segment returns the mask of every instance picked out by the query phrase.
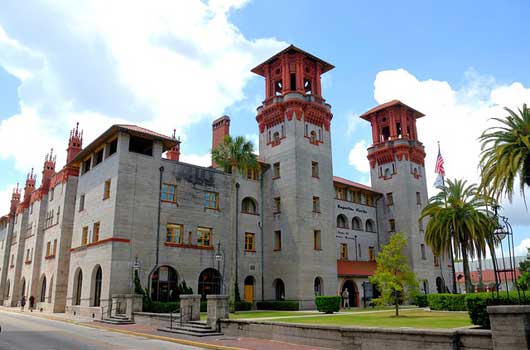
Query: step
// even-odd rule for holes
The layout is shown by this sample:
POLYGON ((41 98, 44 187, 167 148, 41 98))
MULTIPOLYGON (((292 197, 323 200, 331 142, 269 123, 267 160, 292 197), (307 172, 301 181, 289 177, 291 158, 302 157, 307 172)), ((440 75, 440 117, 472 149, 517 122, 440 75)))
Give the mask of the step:
POLYGON ((94 319, 95 322, 111 324, 120 325, 130 324, 134 324, 135 322, 131 320, 127 319, 117 318, 103 318, 105 319, 95 320, 94 319))
MULTIPOLYGON (((211 327, 205 323, 197 323, 187 322, 183 322, 183 324, 181 325, 188 327, 200 329, 211 329, 211 327)), ((180 323, 178 322, 173 322, 173 325, 177 327, 180 327, 180 323)))
POLYGON ((214 331, 205 333, 206 332, 189 331, 189 330, 174 328, 160 328, 159 331, 161 331, 170 333, 187 335, 197 337, 218 336, 222 336, 223 334, 224 333, 219 333, 214 331))
POLYGON ((188 331, 192 332, 201 333, 210 333, 215 332, 215 330, 211 328, 194 327, 192 326, 183 324, 182 326, 178 325, 172 325, 174 326, 169 329, 179 329, 188 331))

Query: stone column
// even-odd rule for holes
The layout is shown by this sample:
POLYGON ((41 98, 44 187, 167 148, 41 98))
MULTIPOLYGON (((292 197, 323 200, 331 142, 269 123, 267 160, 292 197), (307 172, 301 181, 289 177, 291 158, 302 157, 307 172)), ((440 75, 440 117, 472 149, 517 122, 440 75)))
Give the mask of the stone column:
POLYGON ((491 326, 493 346, 493 350, 511 350, 530 349, 530 305, 508 305, 504 306, 488 306, 487 309, 489 315, 491 326))
POLYGON ((220 319, 229 319, 229 295, 207 295, 207 323, 212 329, 217 329, 217 324, 220 319))
POLYGON ((182 321, 186 322, 189 321, 195 321, 200 320, 200 303, 201 295, 189 294, 187 295, 180 295, 180 310, 182 321))

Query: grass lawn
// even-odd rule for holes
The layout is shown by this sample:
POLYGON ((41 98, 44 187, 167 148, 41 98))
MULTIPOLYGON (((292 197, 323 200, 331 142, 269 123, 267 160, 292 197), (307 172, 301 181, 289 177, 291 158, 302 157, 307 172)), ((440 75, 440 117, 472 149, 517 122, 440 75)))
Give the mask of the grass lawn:
POLYGON ((398 327, 431 328, 454 328, 470 326, 471 322, 467 313, 455 312, 432 312, 420 310, 403 310, 398 318, 394 316, 394 312, 366 313, 360 313, 345 315, 326 315, 311 317, 296 317, 279 319, 278 322, 283 322, 309 324, 315 324, 345 326, 358 326, 381 327, 393 328, 398 327))

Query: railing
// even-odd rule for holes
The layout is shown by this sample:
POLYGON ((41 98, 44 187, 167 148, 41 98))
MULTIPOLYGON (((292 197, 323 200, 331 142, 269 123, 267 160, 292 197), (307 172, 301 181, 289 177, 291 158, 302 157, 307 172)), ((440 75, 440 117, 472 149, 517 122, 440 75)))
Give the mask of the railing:
POLYGON ((179 325, 182 326, 184 322, 183 320, 186 319, 191 319, 191 317, 193 313, 193 305, 189 305, 189 312, 183 312, 183 309, 177 309, 171 312, 170 313, 170 324, 169 329, 173 328, 173 324, 174 316, 178 311, 179 325))
POLYGON ((113 308, 114 304, 115 304, 114 301, 111 301, 110 304, 107 305, 102 307, 101 310, 101 317, 102 321, 104 319, 104 315, 107 314, 109 318, 112 317, 112 311, 115 310, 117 311, 120 310, 121 301, 116 301, 116 308, 113 308), (105 311, 106 309, 106 313, 105 311))

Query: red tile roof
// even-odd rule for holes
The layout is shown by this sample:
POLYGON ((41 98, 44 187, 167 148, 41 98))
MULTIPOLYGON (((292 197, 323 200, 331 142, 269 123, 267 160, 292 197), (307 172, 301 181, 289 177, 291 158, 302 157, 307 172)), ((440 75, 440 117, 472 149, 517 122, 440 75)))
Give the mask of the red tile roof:
MULTIPOLYGON (((482 275, 483 283, 487 284, 495 282, 495 275, 493 269, 483 270, 482 275)), ((511 270, 506 270, 506 274, 503 269, 499 274, 500 280, 502 282, 506 280, 512 280, 512 274, 511 270)), ((479 281, 479 275, 478 271, 471 271, 471 280, 473 284, 477 284, 479 281)), ((457 283, 464 283, 464 276, 463 272, 456 272, 455 275, 457 279, 457 283)), ((514 275, 516 279, 521 275, 519 269, 515 269, 514 275)))
POLYGON ((379 105, 371 109, 360 116, 360 118, 367 120, 369 120, 369 116, 372 114, 392 106, 399 105, 404 106, 408 108, 414 112, 416 116, 416 118, 419 118, 424 116, 424 114, 414 109, 398 100, 393 100, 379 105))
POLYGON ((341 260, 337 260, 337 272, 339 276, 363 276, 361 277, 371 276, 375 273, 376 267, 376 261, 359 261, 341 260))
POLYGON ((359 188, 373 192, 378 193, 377 191, 373 190, 374 189, 370 187, 353 181, 336 176, 333 176, 333 181, 339 183, 354 187, 359 188))

